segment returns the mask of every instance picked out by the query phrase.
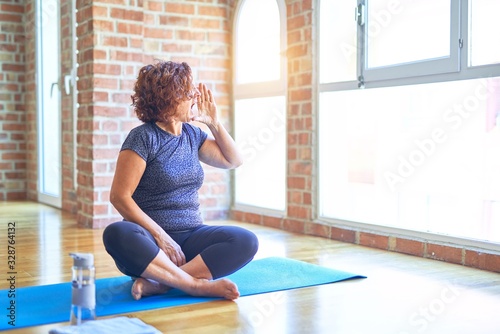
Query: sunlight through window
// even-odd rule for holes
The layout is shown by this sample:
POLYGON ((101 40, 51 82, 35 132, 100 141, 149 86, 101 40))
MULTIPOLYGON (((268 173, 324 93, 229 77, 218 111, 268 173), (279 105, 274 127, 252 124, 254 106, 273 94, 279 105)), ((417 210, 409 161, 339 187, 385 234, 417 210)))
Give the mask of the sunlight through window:
POLYGON ((500 78, 490 78, 408 86, 392 87, 366 90, 330 92, 321 94, 320 105, 320 189, 321 215, 325 217, 475 239, 500 242, 499 210, 500 206, 500 159, 497 152, 500 145, 500 122, 499 106, 500 78))
POLYGON ((495 23, 498 18, 498 14, 500 11, 500 1, 496 0, 471 0, 470 5, 470 65, 475 66, 498 63, 500 63, 500 35, 493 32, 494 27, 498 25, 495 23))
POLYGON ((280 28, 279 11, 276 1, 262 0, 248 0, 243 3, 237 25, 237 32, 236 51, 237 63, 236 76, 238 84, 260 82, 278 80, 280 77, 280 28))
POLYGON ((284 47, 286 38, 285 20, 282 14, 285 8, 284 0, 247 0, 242 2, 236 17, 234 89, 234 118, 235 140, 243 155, 244 164, 235 171, 234 202, 235 206, 274 210, 281 212, 285 210, 286 196, 286 86, 284 47))

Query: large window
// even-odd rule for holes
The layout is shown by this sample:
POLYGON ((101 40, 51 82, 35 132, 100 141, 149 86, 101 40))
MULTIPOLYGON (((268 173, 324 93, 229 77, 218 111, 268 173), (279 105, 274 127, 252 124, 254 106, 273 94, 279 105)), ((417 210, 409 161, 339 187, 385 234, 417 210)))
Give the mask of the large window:
POLYGON ((245 0, 240 2, 237 12, 235 23, 234 105, 235 139, 244 156, 244 164, 235 171, 234 206, 240 206, 264 208, 275 211, 284 211, 286 203, 286 147, 285 68, 284 53, 285 43, 284 14, 285 8, 283 0, 245 0))
POLYGON ((500 2, 491 0, 456 1, 452 0, 382 0, 348 1, 320 0, 320 35, 319 164, 320 214, 322 218, 340 220, 345 224, 367 224, 496 243, 500 243, 500 153, 500 39, 490 32, 495 13, 500 9, 500 2))
POLYGON ((321 212, 323 216, 344 220, 500 242, 500 150, 500 78, 445 82, 421 85, 332 92, 322 94, 320 104, 320 139, 321 145, 320 182, 321 212))

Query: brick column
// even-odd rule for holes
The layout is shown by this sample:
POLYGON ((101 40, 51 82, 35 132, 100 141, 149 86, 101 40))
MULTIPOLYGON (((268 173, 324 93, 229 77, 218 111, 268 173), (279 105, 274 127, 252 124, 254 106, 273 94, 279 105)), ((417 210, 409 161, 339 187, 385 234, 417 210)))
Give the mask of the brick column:
POLYGON ((287 197, 288 203, 287 214, 282 226, 287 230, 304 233, 307 224, 313 217, 313 203, 314 171, 313 154, 315 145, 313 108, 312 104, 314 92, 313 77, 313 66, 314 52, 312 23, 312 1, 297 1, 287 1, 288 71, 288 79, 287 142, 288 146, 287 157, 287 197))
POLYGON ((0 30, 0 201, 26 199, 26 127, 25 98, 25 63, 26 65, 24 18, 25 5, 13 0, 7 0, 0 3, 0 20, 2 26, 0 30))
POLYGON ((80 1, 78 7, 78 45, 79 55, 78 84, 79 96, 77 153, 78 187, 77 193, 78 203, 78 224, 85 227, 100 228, 120 218, 109 202, 109 192, 119 149, 126 133, 136 124, 130 108, 130 94, 136 74, 143 61, 143 48, 144 16, 142 4, 118 5, 103 1, 80 1))

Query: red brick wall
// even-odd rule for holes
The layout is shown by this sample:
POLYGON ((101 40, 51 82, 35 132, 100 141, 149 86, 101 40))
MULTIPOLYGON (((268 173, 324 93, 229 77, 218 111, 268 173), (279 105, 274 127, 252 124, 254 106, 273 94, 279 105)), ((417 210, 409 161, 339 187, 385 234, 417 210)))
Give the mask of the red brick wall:
POLYGON ((26 198, 26 124, 25 101, 25 41, 23 17, 25 9, 25 5, 14 0, 0 2, 0 20, 1 24, 0 33, 0 200, 17 200, 26 198))
MULTIPOLYGON (((78 224, 88 227, 100 227, 118 218, 109 202, 109 189, 120 140, 122 125, 129 116, 129 107, 119 98, 120 90, 130 89, 131 76, 126 74, 127 68, 135 66, 128 60, 137 55, 142 48, 142 41, 131 30, 129 35, 120 28, 126 20, 113 21, 111 5, 101 2, 78 1, 77 27, 78 43, 78 104, 77 171, 78 224), (120 39, 130 44, 128 59, 120 53, 120 39)), ((129 23, 130 30, 138 25, 133 22, 129 23)), ((129 8, 131 14, 134 8, 129 8)), ((142 61, 142 57, 135 62, 142 61)))
POLYGON ((313 128, 314 118, 312 105, 314 93, 312 72, 314 55, 314 46, 312 36, 312 18, 313 12, 312 1, 287 1, 287 33, 288 85, 287 138, 287 218, 283 223, 285 229, 301 233, 305 232, 306 224, 313 216, 313 196, 314 188, 313 169, 314 163, 313 159, 314 135, 313 128))

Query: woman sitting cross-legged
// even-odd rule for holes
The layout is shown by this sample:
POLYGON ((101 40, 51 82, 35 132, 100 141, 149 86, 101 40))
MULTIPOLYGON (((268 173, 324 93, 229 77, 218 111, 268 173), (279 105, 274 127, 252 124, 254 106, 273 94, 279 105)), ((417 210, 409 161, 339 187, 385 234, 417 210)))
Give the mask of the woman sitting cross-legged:
POLYGON ((203 84, 194 87, 191 68, 185 63, 158 61, 154 64, 144 66, 139 73, 132 97, 135 112, 143 124, 131 130, 123 144, 118 158, 110 195, 111 202, 125 220, 108 225, 103 234, 103 243, 121 272, 135 279, 131 292, 135 300, 145 296, 163 293, 174 287, 192 295, 224 297, 231 300, 239 297, 238 288, 233 282, 223 277, 235 272, 252 260, 258 248, 258 239, 252 232, 237 226, 215 226, 203 224, 199 208, 198 191, 203 182, 204 174, 200 161, 215 167, 228 169, 237 167, 243 162, 234 141, 218 119, 216 103, 211 91, 203 84), (189 122, 194 120, 206 124, 214 137, 210 137, 202 130, 189 122), (199 115, 193 115, 195 105, 199 111, 199 115))

